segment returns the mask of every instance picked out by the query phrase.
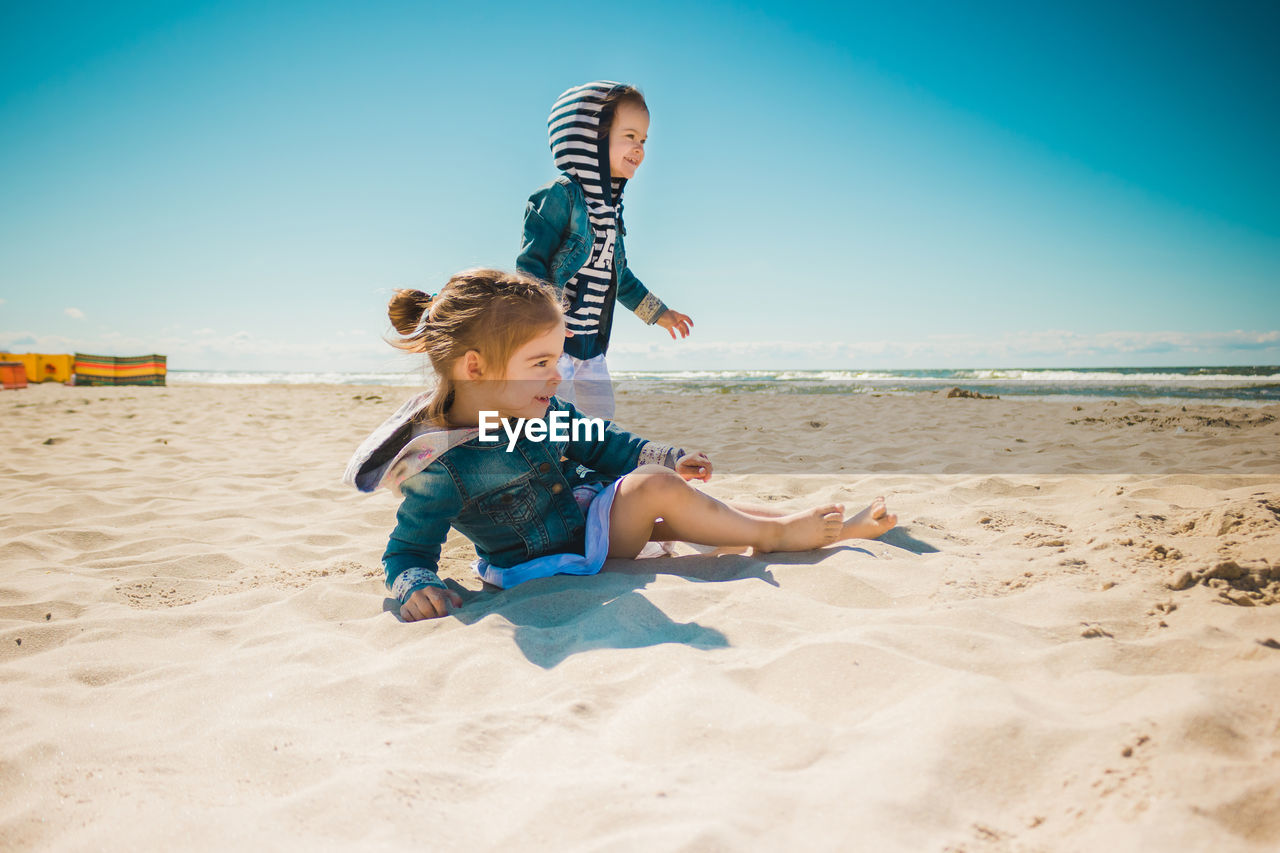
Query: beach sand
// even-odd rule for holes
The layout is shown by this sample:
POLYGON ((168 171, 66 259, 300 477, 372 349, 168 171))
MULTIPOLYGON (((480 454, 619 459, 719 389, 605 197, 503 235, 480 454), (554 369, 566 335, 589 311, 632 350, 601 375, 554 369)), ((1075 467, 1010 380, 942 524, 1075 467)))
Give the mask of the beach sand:
POLYGON ((467 601, 455 618, 403 625, 383 588, 379 558, 397 506, 390 494, 359 495, 338 482, 348 455, 412 389, 322 386, 179 386, 162 389, 41 386, 0 395, 0 847, 19 850, 250 849, 830 850, 979 851, 1133 850, 1262 851, 1280 847, 1280 408, 877 396, 619 397, 619 422, 642 435, 710 452, 717 468, 708 493, 787 509, 840 500, 853 512, 881 493, 903 520, 887 537, 806 554, 711 556, 684 546, 676 557, 610 563, 599 577, 541 579, 508 591, 484 590, 471 572, 472 548, 453 533, 441 569, 467 601))

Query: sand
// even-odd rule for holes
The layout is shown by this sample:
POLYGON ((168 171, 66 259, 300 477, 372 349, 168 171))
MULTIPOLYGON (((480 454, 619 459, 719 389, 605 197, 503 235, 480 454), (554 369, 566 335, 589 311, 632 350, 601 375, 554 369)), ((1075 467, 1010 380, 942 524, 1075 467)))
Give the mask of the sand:
POLYGON ((677 557, 610 563, 599 577, 538 580, 508 591, 484 590, 470 571, 470 545, 451 537, 441 571, 467 599, 456 618, 401 624, 382 584, 379 557, 396 508, 391 495, 348 492, 338 481, 350 451, 411 389, 364 387, 206 386, 95 389, 43 385, 0 395, 0 847, 21 850, 249 849, 820 850, 992 851, 1133 850, 1264 851, 1280 842, 1280 408, 875 396, 620 397, 619 420, 642 434, 710 452, 717 468, 709 493, 783 508, 839 499, 855 509, 884 493, 903 524, 886 538, 797 555, 706 555, 684 546, 677 557))

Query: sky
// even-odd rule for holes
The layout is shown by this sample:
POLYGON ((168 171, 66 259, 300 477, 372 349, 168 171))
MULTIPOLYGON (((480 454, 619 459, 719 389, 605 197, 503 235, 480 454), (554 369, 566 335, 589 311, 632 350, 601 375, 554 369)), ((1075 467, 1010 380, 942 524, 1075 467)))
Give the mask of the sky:
POLYGON ((621 310, 608 359, 615 370, 680 369, 1062 367, 1280 364, 1280 61, 1280 6, 1270 2, 1073 2, 711 3, 659 0, 627 6, 570 2, 50 2, 0 5, 0 350, 167 355, 171 369, 398 371, 414 367, 387 344, 386 301, 396 287, 437 291, 452 273, 474 266, 514 267, 526 197, 554 176, 545 118, 560 91, 594 79, 625 80, 643 89, 652 112, 647 158, 626 191, 627 255, 633 272, 667 304, 694 317, 694 335, 679 342, 621 310))

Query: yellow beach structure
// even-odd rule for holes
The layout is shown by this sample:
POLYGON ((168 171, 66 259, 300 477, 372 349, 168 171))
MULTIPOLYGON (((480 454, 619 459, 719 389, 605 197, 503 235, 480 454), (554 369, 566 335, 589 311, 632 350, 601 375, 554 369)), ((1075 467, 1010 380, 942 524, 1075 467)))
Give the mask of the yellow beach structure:
POLYGON ((0 361, 19 362, 23 364, 28 382, 35 383, 50 381, 67 383, 71 381, 74 360, 71 354, 0 353, 0 361))

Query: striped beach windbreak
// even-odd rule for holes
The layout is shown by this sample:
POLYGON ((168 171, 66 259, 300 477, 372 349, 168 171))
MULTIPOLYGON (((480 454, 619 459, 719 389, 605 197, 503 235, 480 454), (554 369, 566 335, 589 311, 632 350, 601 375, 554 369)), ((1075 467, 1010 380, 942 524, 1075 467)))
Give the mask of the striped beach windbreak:
POLYGON ((131 357, 104 356, 76 353, 74 357, 74 384, 78 386, 128 385, 164 386, 167 372, 167 358, 163 355, 147 355, 131 357))

